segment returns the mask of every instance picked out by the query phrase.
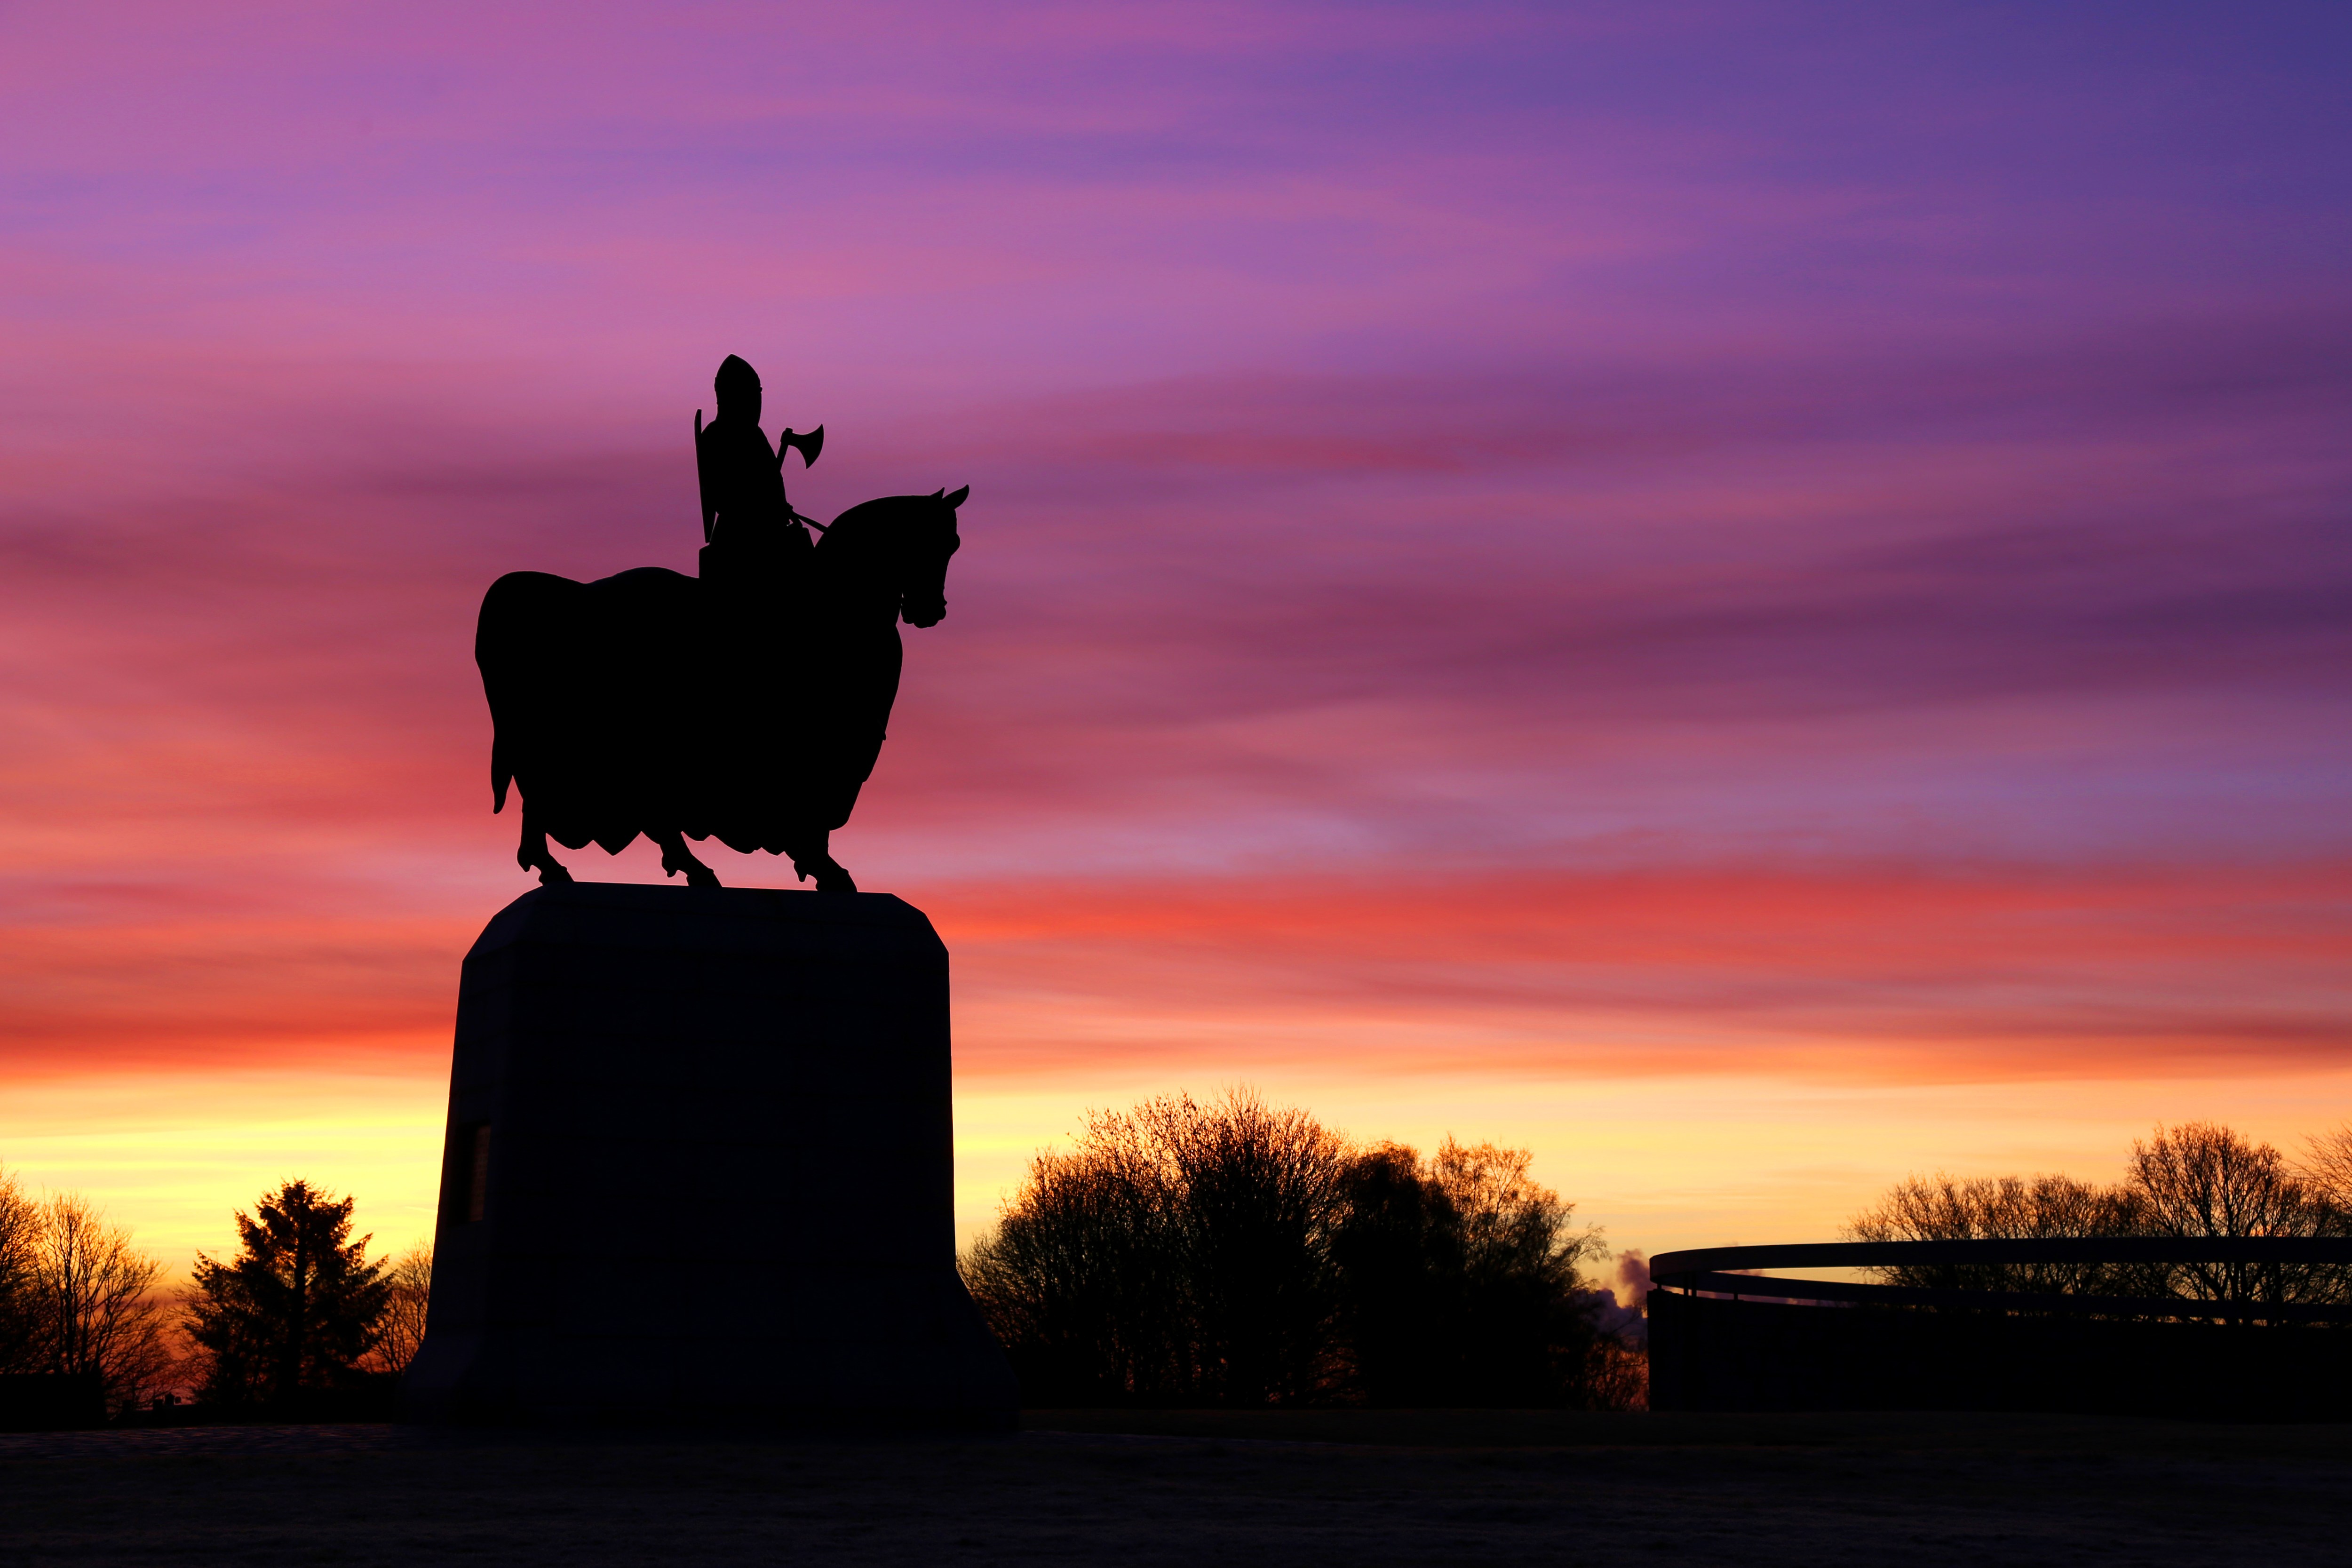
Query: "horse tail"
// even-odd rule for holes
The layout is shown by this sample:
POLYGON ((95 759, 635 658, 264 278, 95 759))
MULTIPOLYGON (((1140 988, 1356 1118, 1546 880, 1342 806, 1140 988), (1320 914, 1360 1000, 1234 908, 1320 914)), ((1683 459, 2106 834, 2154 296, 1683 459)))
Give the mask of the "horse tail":
POLYGON ((494 727, 490 767, 495 815, 502 812, 517 770, 518 753, 528 750, 519 731, 536 696, 529 688, 529 649, 542 636, 539 604, 551 580, 538 574, 514 573, 499 577, 487 593, 478 616, 475 652, 494 727))
POLYGON ((494 799, 494 815, 502 813, 514 771, 501 738, 494 735, 491 757, 491 777, 494 799))

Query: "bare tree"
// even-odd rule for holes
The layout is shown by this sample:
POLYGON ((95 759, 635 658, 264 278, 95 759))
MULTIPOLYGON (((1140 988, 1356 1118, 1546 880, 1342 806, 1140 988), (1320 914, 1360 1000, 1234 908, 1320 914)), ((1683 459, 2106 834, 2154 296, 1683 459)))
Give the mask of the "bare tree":
POLYGON ((1296 1403, 1316 1397, 1335 1372, 1329 1346, 1339 1296, 1328 1247, 1339 1210, 1348 1145, 1305 1110, 1268 1107, 1254 1091, 1237 1089, 1204 1108, 1186 1095, 1159 1097, 1139 1107, 1133 1117, 1176 1200, 1170 1207, 1182 1279, 1189 1287, 1195 1373, 1203 1394, 1217 1403, 1245 1405, 1296 1403))
POLYGON ((382 1314, 378 1320, 375 1342, 362 1364, 369 1370, 398 1373, 405 1371, 421 1345, 425 1331, 434 1251, 429 1244, 419 1244, 394 1258, 381 1276, 387 1289, 382 1314))
POLYGON ((1600 1247, 1597 1231, 1570 1231, 1574 1205, 1529 1178, 1532 1151, 1502 1148, 1490 1142, 1467 1147, 1447 1135, 1431 1163, 1430 1177, 1459 1217, 1466 1264, 1470 1275, 1507 1274, 1540 1279, 1546 1287, 1566 1290, 1580 1288, 1579 1264, 1600 1247))
POLYGON ((2328 1131, 2308 1137, 2306 1155, 2294 1173, 2311 1193, 2333 1211, 2329 1230, 2336 1235, 2352 1231, 2352 1123, 2344 1123, 2328 1131))
MULTIPOLYGON (((2061 1175, 1957 1178, 1940 1173, 1931 1177, 1912 1177, 1895 1184, 1874 1205, 1850 1221, 1846 1235, 1858 1241, 2067 1239, 2134 1235, 2139 1231, 2139 1197, 2130 1189, 2101 1186, 2061 1175)), ((1887 1283, 1916 1288, 2098 1294, 2134 1293, 2147 1284, 2132 1266, 2065 1263, 1916 1265, 1877 1268, 1870 1271, 1887 1283)))
POLYGON ((1013 1358, 1031 1399, 1258 1405, 1315 1398, 1334 1369, 1330 1331, 1337 1297, 1328 1249, 1348 1147, 1305 1111, 1270 1108, 1253 1093, 1237 1089, 1205 1106, 1184 1095, 1152 1099, 1128 1113, 1090 1112, 1074 1150, 1039 1152, 992 1235, 962 1259, 966 1280, 1013 1358))
POLYGON ((961 1262, 966 1281, 1019 1371, 1026 1398, 1050 1404, 1154 1403, 1179 1399, 1192 1386, 1191 1344, 1172 1231, 1176 1195, 1132 1117, 1091 1111, 1074 1149, 1035 1154, 1023 1183, 1004 1205, 995 1234, 977 1243, 961 1262))
POLYGON ((37 1371, 39 1348, 35 1281, 36 1248, 41 1227, 41 1207, 24 1194, 20 1182, 11 1173, 0 1168, 0 1373, 37 1371))
MULTIPOLYGON (((2140 1202, 2143 1223, 2148 1234, 2186 1238, 2296 1237, 2326 1234, 2334 1217, 2329 1208, 2295 1174, 2273 1145, 2253 1142, 2218 1123, 2189 1122, 2134 1142, 2128 1182, 2140 1202)), ((2173 1266, 2169 1278, 2174 1293, 2193 1299, 2251 1303, 2338 1300, 2343 1288, 2343 1269, 2328 1266, 2187 1262, 2173 1266)))
POLYGON ((34 1249, 34 1277, 42 1358, 49 1371, 99 1376, 110 1410, 138 1404, 173 1363, 164 1338, 165 1311, 152 1291, 163 1267, 159 1261, 132 1245, 129 1230, 105 1224, 101 1212, 78 1194, 61 1194, 40 1205, 40 1227, 34 1249))

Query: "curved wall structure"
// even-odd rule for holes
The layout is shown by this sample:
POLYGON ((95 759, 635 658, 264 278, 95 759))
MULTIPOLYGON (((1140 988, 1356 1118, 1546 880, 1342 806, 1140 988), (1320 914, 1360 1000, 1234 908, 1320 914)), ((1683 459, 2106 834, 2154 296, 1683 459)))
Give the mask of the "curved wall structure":
POLYGON ((1716 1248, 1659 1255, 1648 1300, 1652 1408, 1665 1410, 1941 1409, 2044 1411, 2283 1420, 2352 1420, 2352 1302, 2308 1299, 2328 1291, 2294 1289, 2315 1268, 2352 1274, 2352 1240, 2291 1238, 2200 1240, 2127 1237, 2057 1240, 1864 1243, 1716 1248), (2159 1264, 2193 1262, 2242 1263, 2252 1279, 2278 1282, 2273 1300, 2213 1300, 1901 1287, 1766 1277, 1737 1270, 1886 1267, 1956 1269, 2002 1264, 2159 1264))

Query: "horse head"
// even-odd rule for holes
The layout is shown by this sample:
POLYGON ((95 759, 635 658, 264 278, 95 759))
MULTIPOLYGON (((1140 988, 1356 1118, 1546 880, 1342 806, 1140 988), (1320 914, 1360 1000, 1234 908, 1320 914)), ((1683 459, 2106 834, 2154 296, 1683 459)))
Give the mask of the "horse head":
POLYGON ((907 624, 920 629, 937 625, 945 616, 944 581, 950 558, 961 543, 957 530, 957 510, 969 496, 969 485, 949 494, 943 489, 920 501, 902 537, 898 552, 899 580, 899 611, 907 624))

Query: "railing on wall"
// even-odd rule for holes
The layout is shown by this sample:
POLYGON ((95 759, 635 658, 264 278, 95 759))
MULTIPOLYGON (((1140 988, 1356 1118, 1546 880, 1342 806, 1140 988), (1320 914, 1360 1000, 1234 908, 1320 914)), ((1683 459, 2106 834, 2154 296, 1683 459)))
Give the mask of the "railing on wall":
POLYGON ((1687 1249, 1653 1258, 1649 1304, 1653 1406, 1661 1409, 1902 1409, 2043 1410, 2273 1419, 2352 1419, 2352 1238, 2222 1238, 2110 1237, 2000 1241, 1845 1242, 1687 1249), (2237 1285, 2226 1294, 2116 1294, 1782 1278, 1742 1271, 1904 1268, 1917 1271, 2029 1266, 2219 1266, 2237 1285))
POLYGON ((1968 1309, 1972 1310, 2076 1314, 2182 1320, 2352 1323, 2352 1299, 2329 1301, 2195 1299, 2174 1295, 2126 1297, 2064 1292, 2020 1292, 1774 1279, 1734 1270, 1822 1268, 2213 1264, 2269 1268, 2338 1266, 2352 1275, 2352 1238, 2109 1238, 1919 1241, 1767 1245, 1690 1249, 1660 1255, 1649 1260, 1653 1284, 1672 1290, 1740 1299, 1968 1309))

